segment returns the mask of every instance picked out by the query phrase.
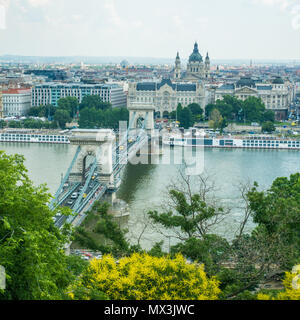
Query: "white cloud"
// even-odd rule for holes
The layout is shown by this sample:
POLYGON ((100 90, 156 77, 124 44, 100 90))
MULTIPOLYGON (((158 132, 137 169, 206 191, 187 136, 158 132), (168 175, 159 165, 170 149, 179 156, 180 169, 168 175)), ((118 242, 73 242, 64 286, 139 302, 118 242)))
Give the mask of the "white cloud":
POLYGON ((174 24, 178 27, 180 28, 183 27, 183 20, 178 16, 176 15, 172 17, 173 19, 174 24))
POLYGON ((5 30, 6 28, 6 11, 9 6, 10 0, 0 0, 0 30, 5 30))
POLYGON ((131 26, 134 28, 139 28, 143 26, 143 25, 142 21, 139 20, 131 22, 131 26))
POLYGON ((260 4, 270 6, 279 6, 281 10, 286 10, 287 8, 295 3, 295 0, 253 0, 253 3, 258 4, 260 4))
POLYGON ((113 24, 117 26, 121 26, 122 22, 122 21, 119 15, 118 14, 116 9, 114 0, 106 0, 104 6, 107 10, 109 15, 110 20, 113 24))
POLYGON ((27 0, 30 5, 34 7, 38 7, 48 5, 50 2, 50 0, 27 0))

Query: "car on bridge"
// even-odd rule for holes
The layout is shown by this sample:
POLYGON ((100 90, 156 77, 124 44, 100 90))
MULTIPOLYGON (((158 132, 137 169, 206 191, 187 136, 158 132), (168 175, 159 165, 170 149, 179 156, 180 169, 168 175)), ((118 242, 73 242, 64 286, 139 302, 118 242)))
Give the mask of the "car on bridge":
POLYGON ((72 205, 74 202, 75 201, 69 200, 67 203, 67 205, 72 205))
POLYGON ((71 199, 77 199, 78 195, 78 194, 79 193, 75 192, 71 195, 71 199))

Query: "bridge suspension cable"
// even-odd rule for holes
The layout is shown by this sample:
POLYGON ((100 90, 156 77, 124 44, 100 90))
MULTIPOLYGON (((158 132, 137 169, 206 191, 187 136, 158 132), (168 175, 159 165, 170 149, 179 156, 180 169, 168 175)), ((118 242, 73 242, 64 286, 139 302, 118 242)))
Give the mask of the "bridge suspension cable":
POLYGON ((68 179, 72 169, 76 161, 81 149, 79 145, 78 147, 75 154, 73 159, 59 187, 52 200, 49 205, 49 207, 52 211, 54 209, 55 205, 56 202, 59 195, 60 195, 65 184, 68 179))

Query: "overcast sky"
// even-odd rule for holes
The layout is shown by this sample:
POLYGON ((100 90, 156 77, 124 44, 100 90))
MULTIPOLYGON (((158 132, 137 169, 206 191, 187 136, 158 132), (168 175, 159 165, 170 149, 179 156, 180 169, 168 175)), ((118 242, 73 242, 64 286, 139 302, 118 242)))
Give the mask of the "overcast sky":
POLYGON ((146 0, 0 0, 0 55, 5 54, 55 56, 131 56, 173 58, 178 50, 181 57, 186 59, 191 52, 196 39, 200 50, 203 56, 208 51, 212 59, 300 59, 300 0, 146 0))

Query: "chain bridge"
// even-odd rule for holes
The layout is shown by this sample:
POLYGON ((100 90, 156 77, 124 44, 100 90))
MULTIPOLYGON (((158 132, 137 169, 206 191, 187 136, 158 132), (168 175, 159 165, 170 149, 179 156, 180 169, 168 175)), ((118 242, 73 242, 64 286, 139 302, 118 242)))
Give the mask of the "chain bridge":
POLYGON ((52 210, 60 206, 66 206, 71 208, 73 215, 67 217, 59 214, 54 217, 56 226, 60 228, 66 223, 70 223, 74 226, 79 226, 86 216, 85 213, 92 207, 95 202, 103 197, 105 193, 117 191, 121 181, 121 174, 128 161, 138 153, 144 145, 148 144, 149 137, 152 133, 154 128, 154 106, 150 105, 136 105, 129 110, 129 126, 123 130, 119 130, 118 136, 112 129, 78 129, 72 130, 72 135, 69 142, 77 147, 74 157, 66 173, 49 206, 52 210))

